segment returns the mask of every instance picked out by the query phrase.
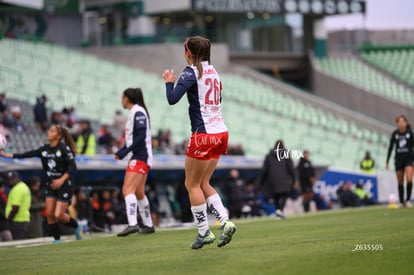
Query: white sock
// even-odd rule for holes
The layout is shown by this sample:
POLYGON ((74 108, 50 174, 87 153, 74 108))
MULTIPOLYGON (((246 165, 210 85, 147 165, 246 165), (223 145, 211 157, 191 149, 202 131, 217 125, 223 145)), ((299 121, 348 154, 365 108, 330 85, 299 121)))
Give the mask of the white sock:
POLYGON ((133 226, 137 225, 137 202, 136 195, 134 194, 128 194, 125 198, 126 213, 128 221, 129 226, 133 226))
POLYGON ((137 200, 138 204, 138 209, 139 213, 144 225, 149 227, 153 227, 153 224, 151 215, 149 202, 147 198, 147 196, 145 196, 144 199, 140 200, 137 200))
POLYGON ((226 208, 224 206, 219 195, 217 193, 213 195, 212 195, 206 199, 207 204, 211 211, 215 216, 218 221, 219 221, 221 225, 222 225, 226 224, 224 223, 229 220, 228 212, 226 208))
POLYGON ((198 229, 198 231, 201 236, 205 236, 206 233, 209 229, 208 221, 207 216, 207 207, 206 203, 203 204, 195 206, 191 206, 191 210, 193 214, 195 222, 196 222, 198 229))

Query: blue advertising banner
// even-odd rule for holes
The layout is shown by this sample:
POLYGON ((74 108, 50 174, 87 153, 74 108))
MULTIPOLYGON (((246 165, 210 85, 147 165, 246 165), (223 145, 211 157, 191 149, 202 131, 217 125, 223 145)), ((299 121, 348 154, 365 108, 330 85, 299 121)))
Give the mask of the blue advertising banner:
POLYGON ((338 171, 330 170, 326 170, 324 174, 320 178, 314 186, 314 192, 322 195, 327 200, 337 200, 337 190, 343 183, 352 182, 353 188, 359 182, 363 184, 364 189, 368 194, 370 198, 376 201, 378 200, 378 186, 377 177, 374 175, 355 173, 338 171))

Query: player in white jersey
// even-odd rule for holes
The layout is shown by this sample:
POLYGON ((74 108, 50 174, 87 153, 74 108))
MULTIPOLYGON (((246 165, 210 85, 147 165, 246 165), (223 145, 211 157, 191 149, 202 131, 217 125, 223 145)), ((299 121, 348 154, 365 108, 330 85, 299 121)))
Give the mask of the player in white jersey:
POLYGON ((148 112, 144 102, 142 90, 139 88, 130 88, 123 91, 122 104, 124 108, 130 111, 126 124, 125 135, 125 145, 115 155, 116 160, 122 159, 131 152, 132 156, 128 163, 125 175, 122 191, 125 199, 126 211, 128 222, 128 226, 121 232, 117 235, 121 237, 126 236, 132 233, 150 234, 155 232, 151 216, 149 202, 145 194, 145 186, 147 175, 152 164, 152 145, 150 123, 148 112), (137 206, 143 225, 140 229, 137 223, 137 206))
POLYGON ((176 103, 186 94, 189 102, 189 112, 192 133, 187 150, 185 164, 185 185, 190 197, 191 209, 198 228, 198 236, 192 245, 192 249, 198 249, 215 241, 215 236, 209 229, 207 217, 207 206, 211 209, 222 226, 222 229, 218 246, 222 247, 230 242, 236 230, 236 226, 229 219, 227 211, 223 205, 220 197, 216 191, 209 183, 211 177, 217 165, 220 155, 227 153, 228 137, 228 132, 221 113, 221 84, 219 76, 214 68, 210 63, 210 51, 211 45, 209 40, 202 37, 196 36, 187 39, 184 45, 185 57, 188 64, 178 79, 175 87, 176 76, 172 70, 165 70, 163 77, 166 84, 166 93, 169 104, 172 105, 176 103))

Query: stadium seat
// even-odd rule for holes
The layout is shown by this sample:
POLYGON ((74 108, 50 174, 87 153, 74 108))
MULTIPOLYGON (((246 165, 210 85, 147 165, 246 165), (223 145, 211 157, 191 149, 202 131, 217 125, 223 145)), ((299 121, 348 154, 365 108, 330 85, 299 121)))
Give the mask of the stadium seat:
MULTIPOLYGON (((158 76, 97 59, 63 47, 49 44, 3 39, 0 44, 0 89, 13 92, 6 94, 10 98, 23 99, 30 104, 34 104, 37 97, 44 93, 49 98, 47 106, 54 110, 60 110, 65 107, 74 106, 80 116, 112 125, 114 112, 121 109, 120 99, 123 89, 130 87, 141 87, 144 91, 146 103, 150 113, 153 135, 160 129, 172 129, 173 142, 180 143, 189 136, 188 104, 185 99, 174 106, 169 106, 166 101, 163 80, 158 76)), ((277 139, 283 139, 288 148, 300 150, 310 149, 314 163, 322 163, 348 169, 358 169, 357 160, 363 157, 363 152, 368 149, 373 150, 373 156, 380 162, 385 160, 387 137, 360 127, 354 123, 337 117, 333 114, 317 108, 256 81, 233 74, 222 74, 221 78, 223 85, 223 115, 230 132, 230 144, 242 144, 246 153, 251 156, 262 156, 270 150, 277 139)), ((327 59, 318 59, 317 63, 322 69, 338 75, 346 74, 349 79, 358 83, 369 83, 367 87, 374 91, 379 86, 390 87, 381 90, 385 96, 397 96, 403 88, 384 81, 379 84, 373 79, 372 72, 355 60, 327 59)), ((14 144, 28 149, 32 144, 15 136, 14 144)), ((37 143, 43 142, 44 137, 41 133, 25 136, 37 143)), ((407 94, 397 100, 406 100, 412 98, 407 94)))
MULTIPOLYGON (((362 88, 369 92, 394 100, 402 104, 410 107, 414 107, 414 94, 408 89, 392 80, 391 78, 384 78, 381 74, 355 58, 348 57, 344 58, 339 57, 335 58, 329 57, 331 58, 316 58, 315 61, 317 67, 321 70, 326 73, 350 82, 357 86, 362 88)), ((414 70, 412 68, 410 72, 414 70)))

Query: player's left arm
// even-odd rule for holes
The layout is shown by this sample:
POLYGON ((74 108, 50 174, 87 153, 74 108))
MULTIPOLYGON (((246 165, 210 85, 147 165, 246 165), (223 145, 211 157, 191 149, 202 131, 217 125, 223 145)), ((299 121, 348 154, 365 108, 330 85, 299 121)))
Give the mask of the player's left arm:
POLYGON ((134 118, 133 135, 133 139, 132 144, 128 147, 125 146, 119 150, 116 154, 116 155, 119 159, 123 159, 128 153, 136 148, 141 144, 145 142, 147 127, 147 118, 143 112, 138 111, 137 113, 136 111, 134 118))
POLYGON ((167 82, 167 79, 166 82, 166 93, 167 99, 169 104, 172 105, 176 104, 191 87, 196 84, 197 80, 193 70, 189 67, 186 67, 182 73, 179 77, 176 85, 174 89, 174 82, 167 82))

